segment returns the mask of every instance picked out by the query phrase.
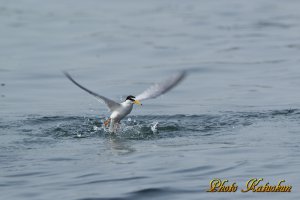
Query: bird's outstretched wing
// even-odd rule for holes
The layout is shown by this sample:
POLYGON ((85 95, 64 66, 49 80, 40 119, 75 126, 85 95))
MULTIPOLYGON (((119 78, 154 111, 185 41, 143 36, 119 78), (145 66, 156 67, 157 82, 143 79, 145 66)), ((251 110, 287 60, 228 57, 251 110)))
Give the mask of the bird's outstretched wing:
POLYGON ((136 96, 136 99, 139 100, 144 100, 148 99, 155 98, 165 93, 170 90, 183 80, 186 75, 186 71, 181 71, 176 74, 175 74, 164 81, 153 85, 146 90, 140 94, 136 96))
POLYGON ((120 104, 110 99, 96 93, 84 87, 75 81, 67 72, 63 72, 66 77, 72 82, 80 88, 84 90, 95 97, 102 102, 104 102, 108 107, 110 111, 114 111, 116 109, 120 106, 120 104))

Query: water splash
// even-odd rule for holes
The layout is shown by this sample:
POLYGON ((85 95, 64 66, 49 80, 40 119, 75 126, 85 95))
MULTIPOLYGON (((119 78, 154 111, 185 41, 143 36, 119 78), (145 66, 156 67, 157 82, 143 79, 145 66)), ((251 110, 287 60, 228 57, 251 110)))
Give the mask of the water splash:
POLYGON ((160 123, 156 122, 154 122, 151 124, 151 128, 152 132, 156 134, 157 132, 158 134, 158 124, 160 123))
MULTIPOLYGON (((143 116, 132 116, 122 121, 116 135, 117 137, 136 140, 175 137, 199 135, 216 134, 230 130, 238 130, 243 127, 252 125, 262 120, 280 120, 283 118, 288 118, 291 120, 299 120, 300 111, 296 109, 290 109, 288 110, 277 110, 254 112, 225 112, 213 115, 183 115, 143 116)), ((103 124, 105 118, 103 117, 98 118, 92 117, 64 116, 30 116, 23 120, 9 122, 3 120, 1 126, 10 129, 14 129, 18 132, 20 131, 24 134, 36 137, 69 138, 79 138, 102 137, 106 137, 111 135, 103 124)))

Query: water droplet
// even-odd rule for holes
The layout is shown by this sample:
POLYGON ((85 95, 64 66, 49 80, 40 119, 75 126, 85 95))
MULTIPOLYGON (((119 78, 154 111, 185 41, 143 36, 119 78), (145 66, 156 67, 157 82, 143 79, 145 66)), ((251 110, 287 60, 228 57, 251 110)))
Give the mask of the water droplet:
POLYGON ((153 124, 152 122, 151 129, 153 133, 157 133, 158 132, 157 128, 158 124, 158 122, 154 122, 153 124))

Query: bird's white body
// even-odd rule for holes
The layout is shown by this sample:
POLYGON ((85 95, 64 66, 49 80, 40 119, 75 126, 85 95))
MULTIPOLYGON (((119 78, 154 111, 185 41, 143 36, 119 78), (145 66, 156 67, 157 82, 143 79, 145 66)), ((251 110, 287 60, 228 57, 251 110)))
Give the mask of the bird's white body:
POLYGON ((125 101, 121 103, 120 104, 119 108, 118 108, 112 112, 110 116, 110 120, 109 131, 114 133, 117 127, 115 126, 125 117, 131 112, 133 108, 133 104, 132 101, 128 100, 125 101))
POLYGON ((120 104, 119 108, 118 108, 111 113, 110 118, 116 120, 114 121, 119 121, 121 120, 131 112, 133 107, 133 103, 129 100, 127 100, 121 103, 120 104))
POLYGON ((185 76, 185 71, 183 71, 171 77, 165 81, 157 84, 155 84, 136 97, 132 96, 133 95, 128 96, 124 102, 120 103, 118 103, 110 99, 96 93, 84 87, 75 81, 69 74, 65 72, 66 77, 72 82, 80 88, 91 94, 99 100, 105 103, 110 110, 111 111, 109 128, 109 132, 115 132, 117 127, 116 126, 121 120, 131 112, 133 108, 133 104, 136 104, 141 105, 140 101, 138 100, 144 100, 148 99, 155 98, 165 93, 171 89, 181 81, 185 76))

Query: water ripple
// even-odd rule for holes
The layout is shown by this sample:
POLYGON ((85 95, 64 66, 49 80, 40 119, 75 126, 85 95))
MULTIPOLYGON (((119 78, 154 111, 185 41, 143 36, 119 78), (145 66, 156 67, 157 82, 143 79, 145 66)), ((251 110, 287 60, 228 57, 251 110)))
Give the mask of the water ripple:
POLYGON ((132 116, 122 121, 120 131, 114 136, 110 135, 103 126, 104 117, 101 119, 91 117, 69 116, 30 116, 24 120, 12 122, 2 122, 2 126, 12 128, 22 132, 22 134, 29 136, 34 136, 34 138, 25 138, 22 142, 33 143, 41 143, 41 136, 45 140, 64 138, 67 139, 81 139, 95 137, 118 137, 133 140, 143 140, 173 137, 189 136, 197 135, 208 136, 212 134, 215 134, 223 130, 230 130, 252 125, 261 120, 278 120, 285 117, 298 119, 300 112, 298 109, 285 109, 283 110, 274 110, 255 112, 223 112, 219 114, 210 115, 206 114, 202 115, 182 115, 136 116, 132 116), (155 124, 155 129, 152 128, 155 124))

